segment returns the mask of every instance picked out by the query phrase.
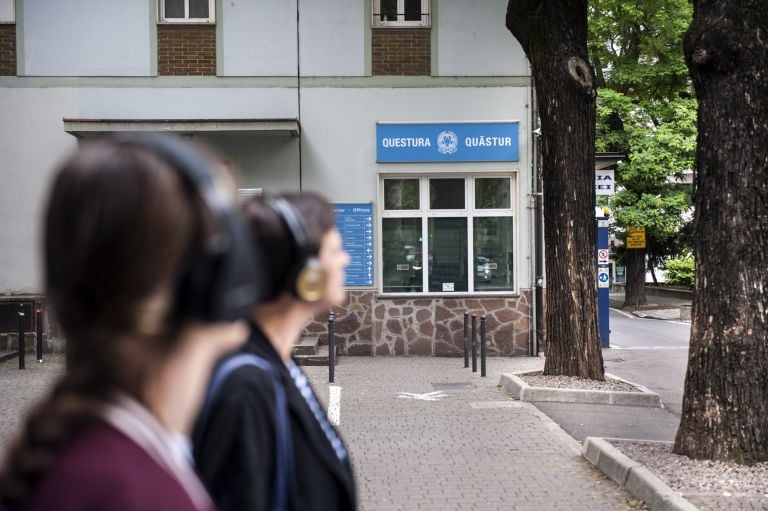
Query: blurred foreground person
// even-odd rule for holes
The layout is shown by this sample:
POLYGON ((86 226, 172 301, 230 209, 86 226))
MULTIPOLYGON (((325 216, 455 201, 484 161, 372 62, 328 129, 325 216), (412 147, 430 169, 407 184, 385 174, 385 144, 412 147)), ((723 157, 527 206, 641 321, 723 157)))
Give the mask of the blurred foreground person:
POLYGON ((292 351, 308 321, 315 315, 345 301, 344 272, 350 258, 343 249, 331 205, 315 193, 254 199, 245 205, 245 216, 255 240, 265 249, 264 273, 272 278, 267 300, 253 310, 251 336, 239 354, 226 358, 214 374, 206 407, 195 431, 195 458, 198 471, 221 511, 296 510, 356 510, 354 481, 348 453, 339 435, 330 423, 305 376, 292 359, 292 351))
POLYGON ((248 336, 247 323, 236 320, 253 307, 258 291, 253 271, 257 265, 253 247, 204 161, 178 140, 163 137, 140 135, 85 144, 66 162, 55 177, 45 216, 44 263, 48 304, 67 336, 67 372, 29 417, 9 453, 0 476, 0 507, 5 510, 213 511, 213 503, 191 467, 189 435, 204 395, 211 369, 224 352, 238 348, 248 336))

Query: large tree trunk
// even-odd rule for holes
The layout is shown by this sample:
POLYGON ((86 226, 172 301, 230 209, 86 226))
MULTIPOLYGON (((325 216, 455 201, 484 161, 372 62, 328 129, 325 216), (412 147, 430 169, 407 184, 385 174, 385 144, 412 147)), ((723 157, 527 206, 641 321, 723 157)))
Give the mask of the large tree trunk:
POLYGON ((694 249, 697 263, 690 350, 681 424, 677 434, 674 452, 696 458, 727 460, 750 464, 768 460, 768 3, 764 0, 731 0, 727 2, 695 0, 694 17, 685 39, 684 49, 699 101, 694 230, 694 249))
POLYGON ((627 249, 624 256, 626 267, 625 300, 623 307, 634 307, 647 304, 645 288, 646 269, 645 258, 646 249, 627 249))
POLYGON ((541 122, 543 192, 544 196, 546 289, 546 315, 545 374, 569 375, 600 380, 604 378, 603 363, 598 334, 595 257, 594 174, 595 104, 594 73, 587 60, 587 0, 509 0, 506 25, 523 47, 532 67, 541 122))

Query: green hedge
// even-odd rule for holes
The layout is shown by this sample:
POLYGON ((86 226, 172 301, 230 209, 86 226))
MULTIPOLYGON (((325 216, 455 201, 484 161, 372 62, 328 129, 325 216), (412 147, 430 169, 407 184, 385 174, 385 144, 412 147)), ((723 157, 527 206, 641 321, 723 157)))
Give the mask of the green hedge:
POLYGON ((666 284, 685 286, 690 288, 694 288, 695 278, 695 265, 693 256, 682 256, 665 262, 666 276, 666 284))

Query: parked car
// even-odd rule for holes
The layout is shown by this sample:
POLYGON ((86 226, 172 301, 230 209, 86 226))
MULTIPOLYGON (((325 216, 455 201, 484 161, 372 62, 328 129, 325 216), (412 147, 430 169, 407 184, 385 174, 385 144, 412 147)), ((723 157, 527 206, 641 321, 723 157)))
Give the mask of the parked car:
POLYGON ((476 264, 476 280, 484 281, 489 282, 493 279, 494 273, 493 271, 497 269, 497 265, 494 261, 487 257, 482 256, 478 256, 475 258, 476 264))

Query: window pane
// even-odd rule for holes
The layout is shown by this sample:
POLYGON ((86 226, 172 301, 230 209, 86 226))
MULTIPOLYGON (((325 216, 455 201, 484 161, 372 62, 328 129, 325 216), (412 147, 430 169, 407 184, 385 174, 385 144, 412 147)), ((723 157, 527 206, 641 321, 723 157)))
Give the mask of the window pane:
POLYGON ((7 23, 15 23, 15 14, 14 9, 15 5, 13 0, 0 0, 0 22, 7 23))
POLYGON ((397 17, 397 0, 380 0, 380 4, 379 17, 380 21, 396 22, 398 18, 397 17))
POLYGON ((510 178, 475 178, 475 209, 506 209, 510 208, 510 178))
POLYGON ((467 218, 429 218, 428 227, 429 292, 459 292, 468 290, 467 268, 467 218))
POLYGON ((465 191, 464 178, 459 179, 430 179, 430 209, 465 209, 465 191))
POLYGON ((404 4, 405 16, 405 21, 421 21, 421 8, 422 0, 405 0, 404 4))
POLYGON ((422 292, 422 249, 421 218, 383 218, 382 223, 382 250, 383 292, 422 292))
POLYGON ((384 179, 384 201, 386 210, 415 210, 419 209, 419 179, 384 179))
POLYGON ((209 18, 209 0, 189 0, 189 18, 202 18, 206 19, 209 18))
POLYGON ((475 256, 474 269, 474 291, 509 291, 514 289, 513 256, 513 217, 475 217, 473 226, 474 230, 474 252, 475 256))
POLYGON ((165 18, 185 18, 184 7, 184 0, 163 0, 164 2, 165 11, 164 12, 165 18))

